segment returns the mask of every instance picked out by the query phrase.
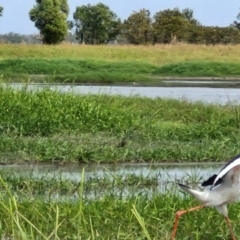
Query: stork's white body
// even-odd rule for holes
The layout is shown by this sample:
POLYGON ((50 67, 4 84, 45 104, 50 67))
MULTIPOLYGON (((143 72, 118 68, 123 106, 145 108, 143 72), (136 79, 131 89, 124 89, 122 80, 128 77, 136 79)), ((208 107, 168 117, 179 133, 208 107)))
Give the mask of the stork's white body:
POLYGON ((235 166, 234 168, 227 172, 223 179, 222 183, 218 185, 213 187, 209 190, 205 191, 202 191, 194 190, 183 185, 179 185, 180 187, 195 197, 196 199, 207 207, 216 207, 217 210, 226 217, 228 216, 227 205, 228 204, 234 202, 239 198, 240 194, 240 168, 239 166, 235 166))
POLYGON ((233 233, 233 231, 229 221, 228 216, 227 204, 237 201, 240 195, 240 154, 231 160, 220 170, 219 174, 211 177, 206 181, 202 184, 206 184, 204 186, 212 185, 211 186, 210 190, 204 191, 195 190, 188 187, 182 184, 178 184, 181 188, 196 198, 203 205, 190 209, 177 212, 173 231, 172 235, 172 239, 175 239, 176 232, 178 224, 179 218, 181 215, 186 213, 190 211, 194 211, 206 207, 215 207, 225 218, 229 227, 231 234, 233 240, 236 239, 233 233))

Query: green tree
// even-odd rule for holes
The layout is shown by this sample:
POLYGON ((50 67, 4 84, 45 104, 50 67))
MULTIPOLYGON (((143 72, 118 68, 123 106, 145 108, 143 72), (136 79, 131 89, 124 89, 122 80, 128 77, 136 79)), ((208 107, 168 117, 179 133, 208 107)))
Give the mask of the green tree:
POLYGON ((150 16, 150 11, 145 9, 141 9, 138 13, 134 11, 128 18, 129 19, 124 20, 122 28, 122 33, 127 39, 131 44, 146 44, 150 42, 152 42, 152 23, 151 25, 152 20, 150 16))
POLYGON ((154 30, 154 37, 156 42, 170 43, 173 39, 173 38, 177 38, 179 40, 185 40, 187 37, 187 33, 192 26, 200 25, 199 24, 199 22, 193 18, 193 11, 189 9, 185 9, 181 12, 177 7, 172 10, 169 9, 157 12, 154 16, 153 28, 154 30))
POLYGON ((219 27, 201 26, 197 26, 193 28, 190 29, 192 30, 188 32, 189 37, 188 40, 189 43, 200 44, 204 44, 209 45, 209 44, 213 45, 218 44, 236 44, 240 43, 240 31, 237 29, 233 27, 219 27))
MULTIPOLYGON (((234 27, 240 30, 240 22, 236 21, 234 21, 232 25, 234 27)), ((236 20, 240 20, 240 14, 239 12, 236 18, 238 19, 236 20)))
POLYGON ((201 25, 199 21, 196 20, 193 16, 193 10, 188 8, 184 9, 183 9, 181 13, 182 13, 183 17, 185 17, 185 19, 189 21, 191 24, 200 26, 201 25))
POLYGON ((69 8, 67 2, 67 0, 36 0, 36 5, 31 9, 29 13, 30 18, 34 23, 35 21, 35 25, 40 31, 41 37, 42 35, 42 40, 44 44, 57 44, 63 41, 65 36, 67 35, 68 28, 67 21, 67 17, 69 12, 69 8))
POLYGON ((111 40, 115 40, 120 31, 120 27, 121 21, 113 11, 111 11, 109 7, 101 3, 99 3, 95 5, 84 5, 77 7, 73 15, 74 21, 75 22, 69 23, 70 28, 75 27, 76 29, 76 34, 78 39, 80 43, 93 44, 106 44, 111 40))
POLYGON ((0 6, 0 16, 2 16, 3 11, 3 7, 0 6))

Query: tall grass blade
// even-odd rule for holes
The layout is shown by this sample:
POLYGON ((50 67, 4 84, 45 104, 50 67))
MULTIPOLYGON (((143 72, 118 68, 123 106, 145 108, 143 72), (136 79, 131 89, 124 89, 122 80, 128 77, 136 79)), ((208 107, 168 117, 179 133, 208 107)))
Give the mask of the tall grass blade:
POLYGON ((132 211, 139 223, 142 229, 145 236, 148 240, 151 240, 151 238, 146 228, 144 221, 139 214, 134 204, 133 207, 132 211))

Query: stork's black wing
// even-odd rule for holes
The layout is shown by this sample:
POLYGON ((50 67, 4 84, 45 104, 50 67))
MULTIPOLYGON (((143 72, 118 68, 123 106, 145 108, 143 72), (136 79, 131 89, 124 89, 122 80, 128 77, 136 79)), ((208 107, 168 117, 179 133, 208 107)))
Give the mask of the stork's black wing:
MULTIPOLYGON (((215 174, 212 176, 207 180, 202 183, 201 186, 205 187, 208 186, 212 186, 215 180, 218 175, 216 174, 215 174)), ((219 178, 216 183, 215 186, 221 184, 222 182, 222 178, 219 178)))

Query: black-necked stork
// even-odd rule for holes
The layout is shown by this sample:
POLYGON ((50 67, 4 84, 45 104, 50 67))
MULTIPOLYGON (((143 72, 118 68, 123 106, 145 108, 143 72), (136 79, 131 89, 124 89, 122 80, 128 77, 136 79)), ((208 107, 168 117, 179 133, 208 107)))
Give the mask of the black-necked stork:
POLYGON ((202 183, 203 187, 207 186, 211 186, 210 190, 204 191, 200 191, 192 189, 182 184, 178 184, 182 189, 190 194, 196 198, 201 204, 201 205, 191 208, 187 210, 183 210, 176 212, 174 225, 172 234, 171 239, 175 239, 178 225, 179 217, 184 214, 207 207, 215 207, 219 213, 223 215, 229 228, 232 240, 236 240, 232 227, 229 220, 228 215, 227 204, 231 203, 236 201, 240 195, 240 154, 232 159, 228 162, 226 164, 220 171, 218 175, 213 175, 207 180, 202 183))

